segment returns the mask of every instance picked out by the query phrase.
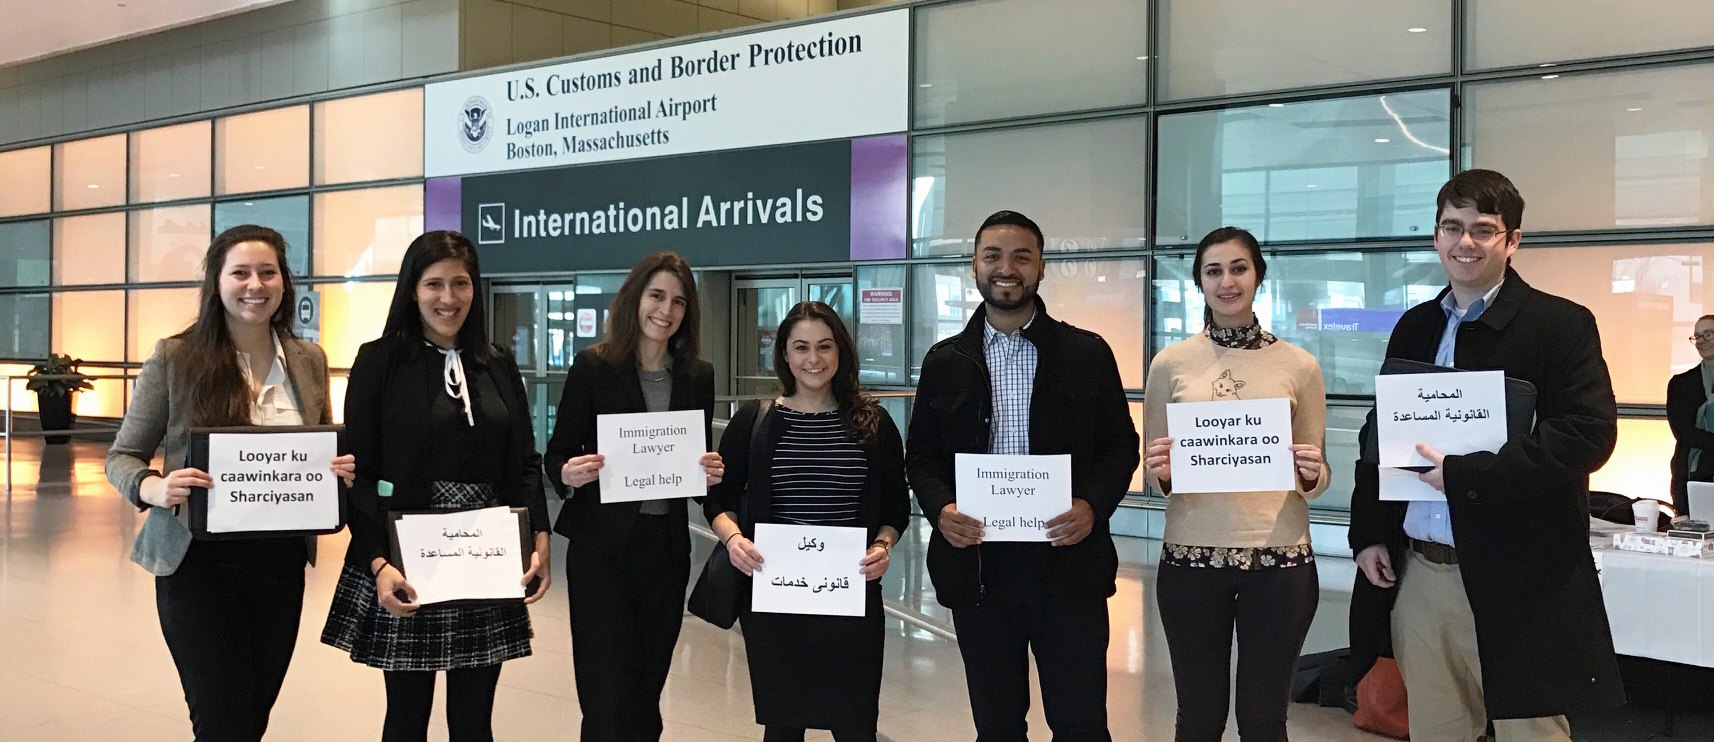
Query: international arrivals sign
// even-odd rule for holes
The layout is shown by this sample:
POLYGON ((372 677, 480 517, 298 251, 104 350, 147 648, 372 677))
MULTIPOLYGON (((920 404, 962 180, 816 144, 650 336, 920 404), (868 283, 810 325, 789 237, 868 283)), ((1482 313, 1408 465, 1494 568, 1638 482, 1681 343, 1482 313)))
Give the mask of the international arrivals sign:
POLYGON ((424 102, 425 171, 432 178, 868 136, 905 131, 908 124, 909 13, 896 10, 574 62, 428 84, 424 102))

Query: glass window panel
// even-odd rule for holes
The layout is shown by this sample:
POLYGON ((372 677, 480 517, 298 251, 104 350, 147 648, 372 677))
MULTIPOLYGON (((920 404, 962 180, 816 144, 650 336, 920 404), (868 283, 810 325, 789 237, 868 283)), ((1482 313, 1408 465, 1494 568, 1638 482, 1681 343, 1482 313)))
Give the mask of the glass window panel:
POLYGON ((1146 198, 1147 120, 1140 116, 917 138, 913 140, 914 179, 912 194, 913 253, 918 256, 972 254, 975 229, 993 212, 1008 208, 1036 218, 1046 235, 1048 252, 1138 247, 1146 244, 1146 198))
POLYGON ((1513 265, 1533 287, 1583 304, 1594 313, 1618 402, 1664 404, 1667 377, 1696 365, 1700 359, 1689 340, 1696 318, 1714 311, 1714 299, 1703 280, 1714 252, 1714 243, 1646 246, 1586 246, 1559 248, 1530 247, 1527 240, 1513 256, 1513 265))
POLYGON ((1570 230, 1714 224, 1714 108, 1706 91, 1714 90, 1714 64, 1468 85, 1464 99, 1468 166, 1498 170, 1512 179, 1527 200, 1524 230, 1570 230))
POLYGON ((125 214, 116 212, 55 219, 53 238, 53 284, 60 285, 123 283, 125 279, 126 219, 125 214))
POLYGON ((1207 232, 1224 225, 1244 226, 1265 242, 1411 236, 1429 237, 1436 193, 1450 175, 1450 99, 1447 91, 1438 90, 1167 115, 1160 119, 1157 245, 1196 244, 1207 232))
MULTIPOLYGON (((855 329, 860 368, 860 383, 864 385, 904 385, 909 383, 910 368, 915 359, 910 349, 906 321, 903 316, 907 268, 903 265, 858 265, 855 272, 859 299, 859 309, 855 329), (863 293, 875 289, 889 289, 900 291, 896 319, 885 311, 868 310, 861 297, 863 293)), ((881 307, 882 303, 877 301, 874 306, 881 307)))
POLYGON ((46 220, 0 223, 0 286, 46 286, 51 282, 51 265, 52 245, 50 237, 50 222, 46 220))
POLYGON ((1322 511, 1349 512, 1353 487, 1353 477, 1359 452, 1358 434, 1373 403, 1346 406, 1331 401, 1327 410, 1324 455, 1330 470, 1329 486, 1320 497, 1307 501, 1311 509, 1322 511))
MULTIPOLYGON (((92 381, 93 389, 80 391, 74 397, 74 413, 81 417, 122 418, 125 410, 125 395, 128 388, 127 382, 119 379, 98 379, 92 381)), ((122 372, 118 369, 89 369, 86 371, 96 374, 117 374, 122 372)))
MULTIPOLYGON (((1253 305, 1262 328, 1314 355, 1320 363, 1328 394, 1373 394, 1374 376, 1378 373, 1393 326, 1406 309, 1435 297, 1446 284, 1445 275, 1433 250, 1405 252, 1351 251, 1319 253, 1266 253, 1267 278, 1257 292, 1253 305)), ((1156 351, 1202 331, 1205 302, 1196 284, 1191 254, 1155 258, 1153 335, 1156 351)))
POLYGON ((1082 0, 1071 13, 1060 0, 993 0, 927 6, 918 10, 915 17, 916 96, 915 124, 922 127, 1031 115, 1141 104, 1146 102, 1148 3, 1125 0, 1082 0), (1004 43, 1004 53, 997 53, 995 43, 1004 43))
POLYGON ((314 171, 317 185, 422 176, 422 146, 423 97, 421 87, 404 90, 316 103, 314 119, 314 171))
POLYGON ((92 362, 122 362, 126 360, 125 334, 116 331, 116 326, 125 314, 125 292, 118 290, 56 292, 52 298, 52 346, 54 351, 92 362))
POLYGON ((320 276, 359 276, 397 273, 404 252, 410 243, 424 231, 423 206, 423 190, 420 184, 377 189, 323 193, 314 195, 314 274, 320 276))
POLYGON ((310 118, 309 107, 302 105, 223 118, 215 122, 215 146, 217 157, 215 188, 218 195, 303 187, 309 186, 309 160, 310 118))
MULTIPOLYGON (((11 387, 12 412, 36 412, 37 408, 35 394, 26 388, 27 380, 26 375, 33 365, 29 363, 18 363, 12 364, 0 363, 0 375, 12 376, 11 387)), ((0 389, 0 410, 6 409, 6 399, 3 389, 0 389)), ((45 357, 47 351, 44 349, 38 357, 45 357)))
POLYGON ((1670 471, 1667 460, 1675 444, 1669 425, 1664 419, 1622 419, 1618 420, 1618 437, 1614 452, 1602 468, 1591 474, 1590 489, 1598 491, 1614 492, 1632 497, 1650 497, 1671 504, 1670 471))
POLYGON ((51 210, 51 148, 44 146, 0 153, 0 181, 5 183, 6 187, 0 190, 0 217, 44 213, 51 210))
POLYGON ((537 327, 538 289, 532 286, 525 290, 492 292, 489 308, 492 333, 492 342, 509 348, 520 369, 527 372, 537 370, 537 353, 538 339, 535 332, 537 327))
POLYGON ((127 137, 123 133, 109 136, 63 143, 55 146, 55 209, 64 211, 122 205, 126 198, 126 177, 127 137))
POLYGON ((310 196, 304 195, 216 203, 213 210, 213 234, 218 234, 235 226, 251 224, 269 227, 281 233, 287 244, 288 268, 295 278, 309 275, 308 249, 310 229, 310 196))
POLYGON ((1392 2, 1345 0, 1317 3, 1312 13, 1295 3, 1258 3, 1251 0, 1162 0, 1163 98, 1175 100, 1444 73, 1451 71, 1451 13, 1449 0, 1396 0, 1392 2))
POLYGON ((158 340, 175 335, 189 327, 196 319, 198 311, 199 288, 164 288, 162 289, 134 290, 127 292, 128 309, 127 338, 129 361, 142 363, 150 357, 158 340))
POLYGON ((1567 61, 1709 46, 1714 40, 1714 16, 1705 0, 1653 0, 1616 6, 1607 0, 1467 0, 1466 50, 1470 68, 1475 69, 1567 61))
POLYGON ((201 261, 211 241, 211 206, 199 205, 153 209, 131 212, 131 280, 139 282, 196 281, 201 279, 201 261))
MULTIPOLYGON (((1052 317, 1101 334, 1112 348, 1125 387, 1139 390, 1143 383, 1145 310, 1141 299, 1146 295, 1145 263, 1141 258, 1112 260, 1050 260, 1039 291, 1052 317)), ((910 356, 914 376, 920 374, 921 356, 936 342, 961 332, 982 302, 968 263, 912 266, 913 278, 909 292, 912 306, 913 347, 921 350, 910 356)))
POLYGON ((308 287, 320 294, 322 305, 321 345, 327 354, 330 367, 350 368, 359 346, 379 337, 384 326, 394 289, 393 281, 378 282, 348 282, 336 284, 320 284, 308 287))
POLYGON ((50 303, 48 294, 0 294, 0 357, 27 358, 45 358, 49 352, 51 339, 49 329, 50 303))
POLYGON ((202 197, 210 194, 211 125, 206 120, 131 133, 130 191, 132 203, 146 203, 202 197))

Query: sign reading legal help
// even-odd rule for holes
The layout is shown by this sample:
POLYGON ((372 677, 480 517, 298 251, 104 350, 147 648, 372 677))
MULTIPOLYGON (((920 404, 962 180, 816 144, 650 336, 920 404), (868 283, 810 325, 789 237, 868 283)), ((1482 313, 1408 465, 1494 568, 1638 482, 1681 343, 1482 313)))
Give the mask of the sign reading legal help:
POLYGON ((597 451, 606 458, 599 474, 602 501, 606 503, 695 497, 706 494, 706 481, 700 458, 708 450, 703 412, 695 410, 651 413, 606 414, 597 416, 597 451))
POLYGON ((1444 494, 1424 483, 1409 468, 1427 470, 1433 463, 1415 450, 1420 442, 1447 456, 1483 451, 1498 451, 1507 439, 1504 373, 1497 370, 1438 373, 1384 374, 1376 377, 1377 452, 1380 469, 1380 498, 1384 500, 1444 500, 1444 494))
POLYGON ((208 433, 207 471, 213 481, 206 498, 206 531, 211 534, 259 532, 324 531, 337 528, 340 522, 339 481, 329 466, 338 453, 337 432, 331 431, 262 433, 208 433))
POLYGON ((424 94, 424 143, 426 175, 437 177, 865 136, 906 130, 908 106, 909 10, 898 10, 452 81, 427 85, 424 94))
POLYGON ((1072 484, 1070 455, 1000 455, 960 453, 955 455, 956 503, 959 512, 982 521, 984 525, 983 541, 1011 541, 1048 542, 1046 523, 1071 509, 1072 484))
POLYGON ((861 617, 865 614, 866 580, 862 573, 860 564, 867 549, 867 529, 859 527, 812 526, 758 523, 754 543, 764 562, 752 578, 752 610, 760 612, 861 617))
POLYGON ((1291 414, 1290 401, 1284 398, 1167 404, 1168 433, 1175 439, 1170 452, 1172 488, 1175 493, 1259 492, 1293 490, 1296 486, 1293 469, 1291 414))

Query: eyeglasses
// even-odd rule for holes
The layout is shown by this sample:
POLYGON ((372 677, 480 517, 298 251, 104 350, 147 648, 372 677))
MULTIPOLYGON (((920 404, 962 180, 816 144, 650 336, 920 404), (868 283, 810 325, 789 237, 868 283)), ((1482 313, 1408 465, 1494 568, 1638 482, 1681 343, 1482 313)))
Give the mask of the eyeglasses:
POLYGON ((1497 228, 1487 225, 1479 225, 1468 230, 1458 224, 1449 222, 1436 225, 1435 230, 1438 235, 1445 240, 1455 242, 1461 239, 1465 234, 1469 234, 1473 241, 1477 243, 1486 243, 1491 241, 1497 236, 1509 233, 1510 230, 1497 228))
POLYGON ((1714 342, 1714 330, 1692 334, 1688 339, 1693 342, 1714 342))

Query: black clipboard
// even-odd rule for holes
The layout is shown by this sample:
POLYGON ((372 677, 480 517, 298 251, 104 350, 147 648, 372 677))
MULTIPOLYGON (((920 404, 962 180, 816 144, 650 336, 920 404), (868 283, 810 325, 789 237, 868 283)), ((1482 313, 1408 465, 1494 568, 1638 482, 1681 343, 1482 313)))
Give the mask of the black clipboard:
MULTIPOLYGON (((344 528, 347 518, 348 497, 347 488, 339 482, 336 486, 338 502, 337 522, 326 528, 305 530, 276 530, 210 533, 207 529, 208 490, 204 488, 191 488, 188 501, 190 526, 193 538, 199 540, 236 540, 301 536, 309 537, 336 533, 344 528)), ((337 434, 342 433, 343 427, 336 425, 316 425, 312 426, 245 426, 192 428, 188 431, 190 438, 185 465, 207 471, 209 458, 209 434, 230 434, 263 435, 283 433, 327 432, 337 434)), ((213 476, 218 476, 218 472, 208 472, 213 476)), ((328 476, 338 478, 329 471, 328 476)))
MULTIPOLYGON (((1537 390, 1533 383, 1508 376, 1503 378, 1506 404, 1506 424, 1508 440, 1520 439, 1531 434, 1534 428, 1537 390)), ((1381 367, 1380 375, 1464 372, 1482 369, 1463 369, 1441 366, 1430 363, 1400 358, 1386 358, 1381 367)), ((1378 434, 1376 408, 1371 408, 1361 432, 1359 443, 1359 462, 1378 465, 1378 434)), ((1433 467, 1425 466, 1391 467, 1419 473, 1430 471, 1433 467)))
MULTIPOLYGON (((388 549, 389 561, 408 581, 409 577, 402 559, 397 531, 397 521, 404 515, 438 515, 484 508, 462 508, 453 510, 441 509, 428 509, 389 511, 387 523, 388 549)), ((528 507, 510 507, 510 511, 518 519, 519 537, 519 551, 523 573, 528 573, 532 554, 535 548, 533 533, 528 507)), ((521 603, 524 598, 489 598, 485 599, 461 599, 441 601, 425 605, 434 606, 487 605, 521 603)), ((533 595, 539 588, 540 580, 539 576, 525 587, 525 596, 533 595)))

